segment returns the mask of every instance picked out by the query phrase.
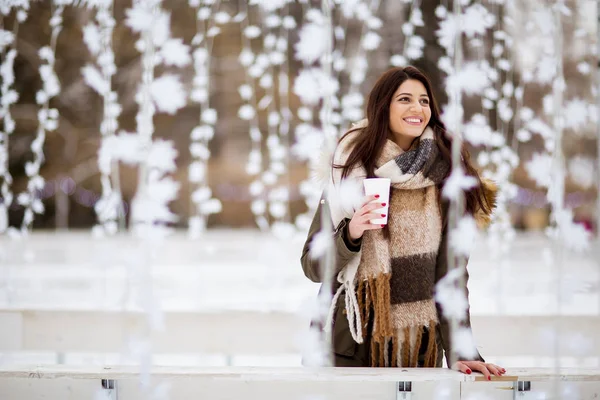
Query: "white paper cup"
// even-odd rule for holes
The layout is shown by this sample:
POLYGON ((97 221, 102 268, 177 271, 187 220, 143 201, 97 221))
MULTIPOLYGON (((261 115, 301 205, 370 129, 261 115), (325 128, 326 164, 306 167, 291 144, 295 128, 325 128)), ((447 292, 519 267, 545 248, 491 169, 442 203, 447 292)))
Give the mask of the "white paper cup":
POLYGON ((388 219, 389 199, 390 191, 391 179, 387 178, 368 178, 363 181, 366 196, 367 195, 379 195, 379 198, 373 202, 384 203, 387 205, 379 209, 372 211, 376 213, 384 214, 387 216, 380 218, 372 219, 370 222, 373 224, 387 224, 388 219))

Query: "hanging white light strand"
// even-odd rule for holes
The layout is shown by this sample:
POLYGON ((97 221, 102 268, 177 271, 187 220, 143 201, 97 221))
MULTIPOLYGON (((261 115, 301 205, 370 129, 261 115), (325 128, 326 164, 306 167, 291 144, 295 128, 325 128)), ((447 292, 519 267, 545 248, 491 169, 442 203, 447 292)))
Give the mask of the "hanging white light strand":
MULTIPOLYGON (((595 108, 591 111, 596 117, 596 140, 597 144, 596 161, 596 177, 600 177, 600 59, 600 29, 597 29, 596 35, 596 50, 595 57, 593 58, 596 64, 592 66, 594 73, 595 80, 594 81, 594 89, 593 93, 596 101, 595 108)), ((596 178, 595 184, 596 186, 597 199, 596 214, 596 239, 598 245, 600 245, 600 179, 596 178)), ((596 19, 597 26, 600 26, 600 8, 597 8, 597 21, 596 19)), ((598 296, 598 309, 600 314, 600 296, 598 296)), ((600 263, 598 263, 599 271, 600 273, 600 263)))
MULTIPOLYGON (((446 86, 449 102, 444 108, 442 117, 452 141, 452 166, 451 173, 444 183, 442 194, 449 202, 448 213, 446 257, 448 261, 448 273, 436 284, 436 298, 442 305, 444 315, 450 322, 453 353, 449 355, 450 365, 462 357, 468 358, 476 355, 475 348, 470 330, 464 327, 462 323, 467 315, 467 308, 462 306, 468 303, 465 294, 465 262, 470 250, 469 246, 476 237, 477 229, 475 221, 471 215, 465 215, 465 192, 473 188, 476 183, 476 179, 465 174, 461 155, 464 128, 463 119, 464 112, 462 103, 463 93, 467 95, 473 94, 476 90, 466 72, 471 71, 481 74, 477 65, 464 61, 463 38, 473 38, 474 32, 466 29, 474 27, 465 21, 470 11, 468 7, 463 10, 461 2, 456 0, 453 4, 453 12, 449 13, 445 6, 437 6, 436 15, 440 20, 440 29, 436 32, 440 44, 446 51, 447 56, 440 59, 438 65, 441 70, 447 73, 446 86), (449 300, 453 304, 446 304, 449 300)), ((478 81, 478 87, 487 83, 485 79, 478 81)), ((485 25, 478 24, 477 27, 485 30, 485 25)))
MULTIPOLYGON (((328 290, 321 290, 317 299, 317 307, 310 319, 318 322, 310 329, 308 337, 308 346, 304 348, 303 357, 309 366, 327 367, 333 365, 332 333, 327 329, 321 330, 317 326, 327 326, 328 309, 333 299, 333 294, 328 290)), ((323 287, 331 287, 334 278, 335 250, 332 239, 333 235, 329 207, 326 205, 321 208, 321 213, 319 217, 321 221, 321 229, 315 236, 316 240, 322 243, 318 246, 311 247, 311 258, 318 259, 323 273, 323 287), (314 249, 319 247, 323 249, 318 251, 314 249)), ((325 77, 332 76, 333 29, 332 6, 329 0, 322 0, 321 5, 321 13, 323 18, 321 22, 324 26, 320 40, 324 42, 323 53, 320 59, 320 67, 325 77)), ((331 93, 323 97, 321 110, 319 115, 324 134, 323 140, 324 146, 329 147, 335 143, 337 136, 331 120, 333 109, 331 99, 336 93, 331 93)), ((326 191, 323 197, 327 198, 326 191)))
POLYGON ((553 42, 555 47, 554 54, 557 66, 556 73, 552 88, 553 104, 552 122, 555 135, 553 142, 554 147, 552 156, 551 179, 548 194, 548 200, 552 207, 551 212, 552 227, 548 231, 549 235, 557 241, 555 249, 558 253, 558 267, 562 264, 564 253, 561 248, 573 251, 583 251, 589 248, 590 235, 583 226, 573 223, 573 210, 566 207, 565 202, 565 184, 567 175, 565 157, 563 146, 563 132, 571 117, 565 111, 564 93, 566 85, 563 66, 563 58, 564 50, 563 45, 564 37, 562 29, 562 16, 571 17, 573 12, 566 5, 563 0, 558 0, 553 7, 554 38, 553 42))
POLYGON ((258 181, 264 196, 257 202, 253 202, 254 209, 258 203, 260 212, 264 202, 265 214, 258 217, 257 222, 262 229, 266 229, 266 224, 270 224, 267 213, 273 218, 280 219, 285 216, 286 210, 281 203, 276 200, 277 192, 273 190, 279 176, 284 173, 282 159, 284 154, 278 134, 278 128, 281 118, 277 110, 277 102, 275 94, 275 66, 282 61, 276 50, 278 39, 274 30, 281 24, 281 20, 277 13, 278 9, 284 4, 277 2, 273 4, 255 1, 250 1, 250 5, 259 5, 256 9, 260 19, 260 30, 262 41, 261 53, 257 55, 254 65, 250 68, 258 67, 249 74, 256 80, 260 89, 264 90, 264 95, 258 103, 258 112, 267 112, 267 135, 266 142, 268 161, 268 166, 253 183, 255 191, 258 181))
POLYGON ((424 27, 423 17, 421 7, 421 0, 412 0, 409 17, 407 22, 403 23, 402 27, 402 31, 404 35, 404 43, 402 49, 402 54, 393 54, 390 59, 390 64, 397 67, 401 67, 409 65, 413 61, 420 59, 423 55, 423 51, 425 43, 422 37, 418 36, 415 32, 415 27, 424 27))
MULTIPOLYGON (((515 114, 511 104, 515 93, 513 81, 514 56, 512 49, 512 39, 503 28, 503 22, 510 23, 509 15, 500 15, 501 11, 509 9, 514 4, 506 2, 503 9, 493 4, 491 5, 492 13, 480 3, 470 6, 473 18, 490 21, 485 26, 487 33, 487 28, 492 28, 492 56, 493 62, 491 66, 483 57, 483 42, 480 34, 471 42, 479 47, 478 52, 479 56, 478 63, 483 75, 487 75, 488 83, 483 91, 482 102, 483 114, 475 114, 467 126, 465 138, 476 146, 486 146, 478 154, 479 165, 484 168, 483 177, 490 179, 498 185, 498 197, 488 237, 491 251, 500 259, 508 252, 511 241, 515 234, 508 209, 508 203, 516 194, 516 187, 511 181, 513 169, 518 166, 519 160, 518 155, 507 144, 508 127, 515 114), (496 132, 490 126, 489 109, 496 109, 496 132)), ((466 26, 472 21, 465 21, 466 26)))
MULTIPOLYGON (((461 157, 462 139, 461 133, 462 123, 462 87, 455 87, 453 92, 449 94, 449 102, 455 106, 450 109, 461 109, 451 133, 452 137, 452 175, 460 176, 462 169, 461 157)), ((463 214, 462 209, 464 202, 463 190, 458 190, 454 197, 450 197, 450 205, 448 211, 449 242, 451 238, 456 232, 463 214)), ((458 29, 455 33, 453 52, 452 54, 454 61, 453 65, 455 74, 462 70, 463 57, 462 38, 462 29, 458 29)), ((460 270, 465 266, 460 262, 456 262, 459 257, 453 245, 447 246, 448 270, 451 271, 455 269, 460 270)), ((451 337, 455 339, 458 335, 460 320, 452 317, 450 321, 452 333, 451 337)), ((457 22, 461 20, 462 14, 462 9, 460 1, 454 1, 454 5, 453 16, 457 22)), ((456 350, 450 355, 450 360, 449 365, 453 365, 459 358, 460 350, 455 346, 451 346, 456 350)), ((460 290, 466 285, 462 272, 458 279, 460 290)), ((449 182, 444 185, 447 186, 449 182)))
POLYGON ((43 147, 45 142, 46 133, 54 131, 58 125, 58 110, 49 106, 50 100, 60 92, 60 84, 54 70, 56 45, 57 38, 62 28, 62 16, 65 6, 58 3, 51 6, 53 10, 49 23, 51 28, 50 45, 42 47, 38 52, 40 58, 42 62, 39 69, 43 87, 36 93, 36 102, 41 106, 38 112, 38 128, 34 139, 31 145, 33 160, 25 163, 25 171, 28 178, 27 190, 19 195, 17 199, 18 203, 25 208, 21 229, 21 234, 27 234, 34 219, 34 214, 43 214, 44 206, 40 198, 36 197, 37 193, 44 188, 44 180, 40 174, 40 169, 44 159, 43 147))
POLYGON ((200 105, 199 123, 190 133, 190 151, 192 159, 188 173, 188 179, 191 190, 191 210, 188 225, 188 236, 194 239, 199 237, 206 229, 208 216, 222 211, 222 203, 215 198, 208 184, 208 163, 210 156, 209 144, 214 136, 217 119, 217 111, 210 107, 210 69, 214 37, 221 33, 218 24, 224 24, 230 21, 230 16, 225 12, 219 12, 220 1, 198 0, 189 0, 189 6, 195 9, 197 31, 192 41, 193 51, 193 62, 195 74, 190 95, 190 100, 200 105))
MULTIPOLYGON (((299 33, 299 40, 295 45, 295 58, 302 62, 303 66, 295 80, 293 88, 294 93, 299 96, 302 103, 297 112, 299 118, 302 122, 297 125, 295 131, 295 143, 292 149, 295 155, 302 161, 308 161, 308 170, 317 171, 322 154, 330 152, 335 143, 338 133, 335 126, 331 125, 332 121, 334 101, 339 90, 339 82, 332 74, 331 66, 332 58, 332 52, 328 53, 328 49, 333 47, 329 37, 331 30, 331 18, 327 19, 323 12, 323 4, 321 10, 314 8, 308 8, 304 15, 304 22, 299 33), (319 116, 321 126, 314 124, 314 113, 319 104, 323 104, 319 116), (325 112, 331 113, 324 117, 325 112), (328 124, 322 124, 326 120, 328 124)), ((298 216, 295 222, 298 228, 305 231, 309 225, 322 193, 322 184, 309 177, 300 183, 299 188, 308 208, 307 212, 298 216)))
MULTIPOLYGON (((142 154, 152 146, 152 138, 154 131, 153 119, 155 111, 152 99, 152 86, 154 79, 155 57, 155 46, 152 22, 158 20, 159 10, 162 0, 154 0, 146 3, 142 0, 138 0, 133 3, 132 14, 136 12, 151 20, 138 27, 130 24, 135 31, 139 31, 141 36, 135 47, 142 52, 142 80, 136 98, 139 108, 136 118, 137 126, 137 139, 142 154)), ((145 155, 139 154, 138 187, 132 206, 130 222, 135 234, 142 236, 146 227, 152 228, 154 220, 154 215, 147 215, 147 211, 142 208, 143 203, 149 200, 149 171, 147 165, 148 160, 145 155)), ((173 220, 174 216, 167 213, 167 222, 173 220)), ((135 21, 132 17, 131 22, 135 21)), ((138 17, 140 23, 141 17, 138 17)))
POLYGON ((124 211, 120 186, 119 167, 118 160, 113 158, 111 147, 114 143, 114 136, 118 128, 118 118, 121 113, 121 107, 118 101, 118 97, 112 86, 112 78, 116 71, 112 46, 112 36, 116 22, 113 16, 113 0, 107 0, 97 4, 95 16, 95 21, 84 27, 84 41, 96 63, 90 63, 81 69, 85 82, 103 98, 103 119, 100 126, 101 140, 98 161, 102 191, 100 198, 94 207, 98 218, 98 224, 93 229, 95 236, 114 235, 117 231, 125 229, 124 211))
POLYGON ((279 175, 284 176, 283 181, 269 193, 270 209, 275 208, 276 213, 271 212, 275 220, 271 227, 275 234, 281 236, 287 236, 296 230, 290 222, 290 155, 290 127, 293 116, 290 107, 290 80, 289 49, 290 31, 296 27, 296 22, 289 12, 289 1, 281 10, 281 22, 279 28, 279 35, 271 60, 279 66, 278 82, 279 118, 278 132, 279 140, 278 145, 269 148, 270 156, 273 166, 279 166, 279 175))
POLYGON ((267 107, 267 127, 268 133, 266 142, 269 162, 267 170, 262 174, 262 181, 266 188, 269 214, 273 221, 280 222, 286 215, 288 210, 285 206, 286 194, 286 189, 281 190, 276 187, 278 180, 286 171, 283 161, 286 150, 282 146, 279 134, 279 126, 281 122, 281 116, 278 110, 275 79, 284 55, 279 49, 283 47, 283 52, 287 47, 287 42, 283 42, 278 36, 277 29, 281 24, 281 19, 278 14, 281 4, 277 4, 277 7, 262 10, 262 24, 267 32, 263 37, 263 48, 268 59, 268 65, 266 71, 259 80, 259 84, 264 90, 270 101, 267 107), (281 46, 282 42, 285 46, 281 46))
MULTIPOLYGON (((490 163, 494 166, 493 171, 487 170, 485 176, 495 181, 498 185, 498 198, 494 218, 494 223, 491 229, 492 237, 497 236, 500 250, 506 255, 515 233, 508 208, 508 204, 517 195, 517 187, 512 181, 514 169, 519 166, 519 157, 507 139, 510 126, 517 112, 512 108, 513 98, 519 95, 515 90, 513 81, 514 73, 514 63, 513 38, 506 32, 506 27, 514 28, 511 18, 506 14, 498 18, 499 29, 494 31, 494 37, 498 39, 494 46, 494 66, 498 75, 497 84, 498 99, 496 105, 497 125, 501 138, 496 132, 493 136, 491 143, 492 148, 489 152, 490 163), (504 81, 500 79, 503 75, 507 78, 504 81)), ((503 4, 505 12, 515 6, 511 0, 503 4)))
POLYGON ((169 208, 169 203, 177 198, 179 184, 169 175, 176 170, 175 158, 177 154, 172 141, 153 140, 154 130, 153 118, 156 112, 164 112, 173 115, 186 105, 187 94, 177 74, 166 72, 157 77, 154 68, 164 66, 182 67, 190 63, 189 47, 183 44, 181 39, 171 37, 171 14, 162 9, 162 0, 134 0, 132 7, 126 11, 126 25, 141 36, 134 46, 141 54, 142 79, 135 98, 139 108, 136 117, 136 133, 121 132, 114 138, 116 145, 112 147, 114 158, 138 166, 138 179, 137 190, 131 203, 130 228, 138 246, 133 248, 128 272, 130 276, 128 283, 135 286, 131 292, 135 297, 131 299, 135 305, 144 311, 146 319, 139 337, 132 341, 129 349, 139 361, 141 386, 146 398, 154 397, 150 383, 152 359, 152 342, 150 338, 153 331, 163 328, 164 317, 153 293, 151 273, 153 259, 159 254, 161 241, 174 230, 167 225, 176 221, 177 217, 169 208))
POLYGON ((0 188, 1 201, 0 206, 0 234, 11 232, 15 234, 14 229, 9 228, 9 209, 13 202, 13 194, 11 189, 12 183, 12 177, 9 170, 9 145, 10 135, 15 131, 15 122, 10 113, 10 107, 18 101, 19 96, 13 87, 15 79, 14 72, 14 61, 17 55, 16 42, 19 24, 25 21, 27 15, 24 8, 17 8, 16 15, 12 32, 4 29, 3 25, 4 17, 8 15, 11 11, 11 7, 0 7, 0 61, 0 79, 2 82, 0 86, 0 119, 1 123, 0 136, 0 178, 2 182, 0 188))
MULTIPOLYGON (((565 248, 574 251, 583 251, 589 248, 589 234, 582 225, 573 223, 573 210, 565 208, 564 199, 566 171, 563 150, 563 131, 565 127, 576 128, 581 121, 577 121, 580 113, 576 109, 567 112, 569 103, 564 103, 563 92, 566 86, 563 70, 563 49, 557 41, 563 41, 562 27, 559 15, 564 15, 570 18, 572 13, 563 1, 557 1, 550 9, 538 7, 536 11, 539 17, 536 21, 536 27, 539 31, 534 50, 540 52, 542 56, 538 57, 532 75, 538 85, 544 87, 551 85, 552 92, 543 98, 544 111, 552 126, 548 124, 540 117, 530 119, 525 125, 526 130, 540 135, 544 141, 544 151, 534 153, 531 159, 524 166, 530 178, 539 186, 548 189, 547 198, 551 208, 550 218, 552 227, 548 229, 548 234, 554 239, 560 241, 565 248)), ((550 263, 553 257, 548 256, 550 263)))
POLYGON ((242 39, 242 50, 239 57, 240 64, 245 68, 246 83, 239 87, 239 93, 244 103, 238 111, 238 117, 249 122, 249 134, 251 142, 251 148, 246 166, 246 173, 253 178, 249 188, 251 199, 251 209, 258 227, 262 230, 267 230, 269 226, 267 215, 267 206, 265 186, 262 180, 264 168, 264 163, 262 149, 262 133, 260 129, 258 115, 259 109, 267 107, 271 100, 267 95, 257 102, 257 88, 255 80, 262 76, 269 64, 268 57, 264 54, 255 55, 252 50, 252 40, 257 39, 262 35, 262 31, 258 26, 250 24, 250 10, 246 2, 242 2, 240 14, 244 17, 241 21, 242 39))
POLYGON ((136 117, 137 127, 137 134, 132 136, 125 133, 120 135, 119 140, 131 141, 124 159, 139 165, 137 190, 131 207, 131 225, 135 234, 143 238, 160 238, 173 231, 165 225, 175 222, 177 218, 169 209, 169 203, 177 197, 179 186, 168 174, 176 170, 175 158, 177 154, 172 141, 153 140, 154 127, 153 120, 156 111, 174 114, 186 105, 186 93, 178 75, 165 73, 155 78, 155 67, 160 65, 182 67, 190 63, 189 47, 183 44, 181 39, 170 37, 170 14, 161 8, 162 0, 136 0, 132 8, 127 11, 127 24, 132 30, 141 34, 141 38, 136 43, 136 48, 142 52, 142 81, 135 99, 140 108, 136 117))
POLYGON ((332 122, 337 126, 336 128, 339 134, 346 130, 352 122, 356 122, 363 117, 364 96, 362 94, 360 85, 365 81, 369 66, 368 61, 369 57, 369 53, 379 48, 382 40, 378 32, 384 23, 376 16, 380 5, 380 0, 371 0, 369 4, 364 3, 364 7, 356 10, 356 16, 362 23, 360 41, 360 45, 354 54, 351 61, 347 66, 348 70, 350 84, 346 94, 342 96, 341 105, 336 95, 331 97, 333 109, 337 109, 341 107, 341 118, 337 114, 332 114, 332 122))
MULTIPOLYGON (((289 94, 289 80, 287 73, 282 75, 282 66, 287 62, 288 40, 284 32, 288 32, 290 24, 295 26, 295 21, 283 18, 279 15, 283 7, 287 9, 288 0, 272 3, 254 1, 249 4, 259 4, 257 11, 261 17, 262 51, 256 58, 255 65, 259 66, 256 71, 262 70, 260 77, 251 76, 258 79, 258 86, 265 92, 258 105, 258 109, 267 112, 267 132, 266 145, 268 157, 268 167, 252 185, 253 194, 260 194, 264 191, 264 197, 258 200, 259 210, 262 210, 262 200, 268 208, 268 212, 271 218, 271 226, 275 232, 283 234, 290 231, 283 222, 289 212, 289 188, 279 183, 280 179, 287 173, 287 159, 288 149, 282 145, 282 133, 287 136, 289 129, 289 109, 282 109, 282 103, 287 101, 289 94), (282 117, 287 112, 284 123, 287 125, 282 126, 282 117), (287 24, 288 28, 283 27, 287 24)), ((257 223, 263 223, 263 219, 259 217, 257 223)))

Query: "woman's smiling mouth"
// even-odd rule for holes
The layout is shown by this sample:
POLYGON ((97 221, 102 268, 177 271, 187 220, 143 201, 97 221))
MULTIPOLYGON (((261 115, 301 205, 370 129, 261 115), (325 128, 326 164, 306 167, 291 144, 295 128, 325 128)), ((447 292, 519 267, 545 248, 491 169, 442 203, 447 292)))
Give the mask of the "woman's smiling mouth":
POLYGON ((413 125, 418 126, 422 124, 423 119, 420 117, 407 117, 402 119, 410 125, 413 125))

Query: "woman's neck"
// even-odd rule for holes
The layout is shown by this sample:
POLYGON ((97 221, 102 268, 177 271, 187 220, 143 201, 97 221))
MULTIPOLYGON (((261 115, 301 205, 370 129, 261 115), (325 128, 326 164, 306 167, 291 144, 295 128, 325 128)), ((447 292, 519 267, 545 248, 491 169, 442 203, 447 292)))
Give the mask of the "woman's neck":
POLYGON ((403 135, 394 133, 390 133, 390 139, 396 143, 402 150, 407 151, 409 150, 413 143, 415 139, 418 139, 416 137, 408 136, 403 135))

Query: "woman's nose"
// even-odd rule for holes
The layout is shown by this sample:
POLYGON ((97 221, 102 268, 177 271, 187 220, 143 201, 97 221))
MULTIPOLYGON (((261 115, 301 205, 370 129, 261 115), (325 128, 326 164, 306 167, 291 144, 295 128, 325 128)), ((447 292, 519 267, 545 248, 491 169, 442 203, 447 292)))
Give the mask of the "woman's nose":
POLYGON ((410 107, 410 110, 421 111, 422 107, 419 103, 412 103, 410 107))

